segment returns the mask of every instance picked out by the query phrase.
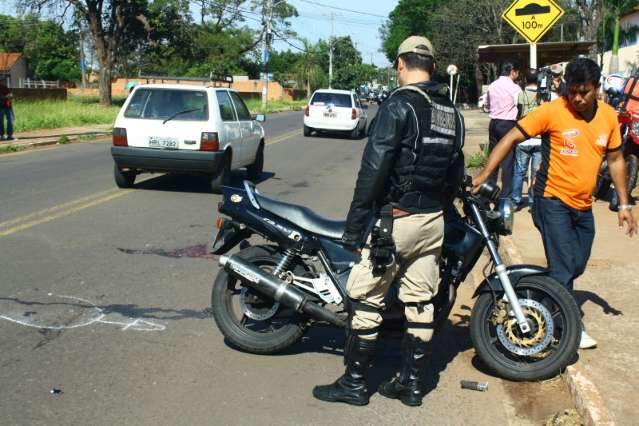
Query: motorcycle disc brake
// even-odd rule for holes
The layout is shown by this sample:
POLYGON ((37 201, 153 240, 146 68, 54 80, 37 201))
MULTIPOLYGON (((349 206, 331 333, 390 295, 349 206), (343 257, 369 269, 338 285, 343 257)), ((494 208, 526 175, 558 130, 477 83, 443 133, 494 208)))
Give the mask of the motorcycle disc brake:
POLYGON ((528 299, 520 299, 519 302, 531 326, 531 333, 525 335, 520 332, 515 318, 508 318, 496 327, 498 339, 503 346, 509 351, 517 355, 530 356, 537 356, 550 345, 553 340, 554 324, 550 311, 542 304, 534 300, 528 299))
POLYGON ((256 321, 264 321, 269 319, 274 316, 278 309, 281 303, 272 301, 270 302, 265 300, 244 286, 241 290, 239 301, 242 312, 246 317, 256 321))

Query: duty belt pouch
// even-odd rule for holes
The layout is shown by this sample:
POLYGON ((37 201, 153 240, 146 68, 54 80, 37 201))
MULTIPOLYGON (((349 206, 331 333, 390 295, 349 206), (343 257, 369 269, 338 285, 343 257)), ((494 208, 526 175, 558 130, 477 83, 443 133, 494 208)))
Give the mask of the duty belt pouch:
POLYGON ((373 275, 378 276, 383 275, 388 267, 392 266, 396 260, 396 248, 392 237, 393 225, 392 205, 388 204, 383 206, 380 212, 380 224, 372 229, 371 234, 371 240, 370 259, 373 266, 373 275))

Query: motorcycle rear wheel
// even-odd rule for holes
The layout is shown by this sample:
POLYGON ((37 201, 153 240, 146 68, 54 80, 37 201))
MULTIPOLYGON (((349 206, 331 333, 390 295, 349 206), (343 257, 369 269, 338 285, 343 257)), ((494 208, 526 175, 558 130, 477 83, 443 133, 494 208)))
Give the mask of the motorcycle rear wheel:
MULTIPOLYGON (((255 354, 272 354, 280 352, 294 344, 301 338, 305 331, 304 318, 300 316, 293 310, 282 305, 276 306, 275 301, 251 289, 244 287, 240 281, 232 277, 225 270, 220 269, 213 285, 211 300, 212 314, 218 328, 230 344, 238 349, 255 354), (267 319, 261 320, 249 317, 244 310, 247 306, 242 307, 240 298, 244 298, 249 300, 250 309, 262 312, 267 319), (273 314, 271 309, 276 310, 273 314)), ((266 271, 271 271, 281 259, 281 255, 277 248, 272 246, 251 246, 237 253, 238 256, 266 271)), ((295 272, 302 274, 306 271, 302 266, 298 266, 295 272)))
MULTIPOLYGON (((531 305, 541 306, 552 319, 552 325, 548 323, 539 314, 536 321, 530 314, 526 316, 533 323, 541 323, 550 342, 544 350, 532 355, 517 354, 507 347, 500 338, 497 326, 493 323, 494 301, 499 301, 503 294, 497 293, 494 300, 492 292, 482 293, 473 308, 470 324, 470 335, 478 356, 491 371, 503 378, 515 381, 531 381, 548 379, 557 375, 574 359, 579 345, 581 330, 581 322, 579 310, 571 294, 556 281, 546 276, 523 277, 515 288, 519 300, 529 300, 531 305), (548 332, 552 328, 552 333, 548 332)), ((531 348, 525 344, 526 338, 516 338, 516 323, 512 328, 515 332, 510 335, 514 341, 511 347, 521 351, 531 348)))

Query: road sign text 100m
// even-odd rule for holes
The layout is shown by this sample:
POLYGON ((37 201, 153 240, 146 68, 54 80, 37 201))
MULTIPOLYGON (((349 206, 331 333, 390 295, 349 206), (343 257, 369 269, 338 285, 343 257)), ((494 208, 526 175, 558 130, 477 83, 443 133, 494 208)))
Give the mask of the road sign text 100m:
POLYGON ((522 21, 521 27, 524 29, 532 29, 539 30, 544 28, 544 24, 542 23, 538 23, 534 18, 531 20, 522 20, 521 23, 522 21))

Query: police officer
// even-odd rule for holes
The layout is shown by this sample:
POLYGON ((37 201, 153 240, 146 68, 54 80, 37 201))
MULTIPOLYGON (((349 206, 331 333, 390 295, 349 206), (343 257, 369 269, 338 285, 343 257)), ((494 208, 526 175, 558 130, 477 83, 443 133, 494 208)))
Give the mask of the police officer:
POLYGON ((436 295, 439 278, 439 262, 444 233, 443 207, 451 200, 452 186, 446 185, 463 175, 463 158, 460 153, 463 142, 463 119, 447 97, 447 87, 430 81, 434 71, 434 54, 430 41, 425 37, 411 36, 400 45, 395 63, 400 86, 381 106, 371 126, 342 240, 343 245, 361 254, 361 262, 353 268, 347 284, 351 309, 345 352, 346 373, 332 384, 313 388, 313 395, 320 400, 361 405, 368 404, 367 370, 375 348, 386 293, 395 279, 399 284, 398 296, 405 307, 407 328, 402 344, 402 365, 399 376, 382 385, 378 391, 386 397, 397 399, 410 406, 420 406, 422 401, 421 378, 425 366, 426 345, 433 336, 434 309, 431 300, 436 295), (362 242, 372 212, 376 214, 378 227, 362 248, 362 242))

